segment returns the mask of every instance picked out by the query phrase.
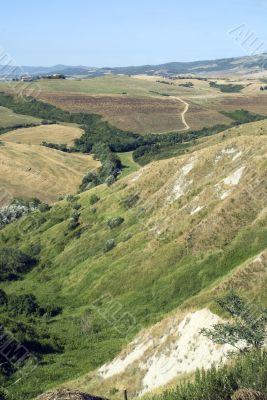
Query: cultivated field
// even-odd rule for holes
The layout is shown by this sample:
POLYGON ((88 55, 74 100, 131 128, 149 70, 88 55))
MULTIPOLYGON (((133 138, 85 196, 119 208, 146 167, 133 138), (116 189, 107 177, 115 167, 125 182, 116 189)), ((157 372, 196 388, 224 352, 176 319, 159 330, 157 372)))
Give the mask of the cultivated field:
POLYGON ((82 134, 82 130, 76 126, 58 125, 54 124, 52 125, 43 125, 31 128, 23 128, 12 131, 1 135, 1 140, 8 142, 20 143, 25 144, 32 145, 36 145, 40 144, 44 141, 51 143, 60 144, 73 145, 74 139, 79 138, 82 134))
MULTIPOLYGON (((228 124, 232 121, 220 113, 221 111, 242 109, 261 114, 267 114, 267 94, 259 89, 264 84, 256 79, 243 79, 239 80, 223 79, 213 79, 203 80, 187 78, 170 80, 159 76, 117 76, 109 75, 91 79, 55 80, 38 80, 41 90, 38 98, 72 112, 85 112, 101 114, 107 121, 119 128, 144 134, 149 133, 162 133, 174 131, 181 131, 189 126, 191 130, 197 130, 219 124, 228 124), (211 87, 209 82, 215 82, 219 85, 241 85, 244 87, 237 93, 223 93, 218 87, 211 87), (182 114, 185 108, 182 101, 188 102, 189 107, 184 116, 186 124, 182 121, 182 114)), ((0 83, 0 90, 12 90, 4 83, 0 83)))
POLYGON ((56 92, 50 93, 41 93, 41 98, 45 101, 55 105, 68 111, 77 112, 86 112, 100 114, 108 121, 115 126, 124 130, 128 130, 141 133, 159 133, 167 131, 176 131, 184 128, 181 118, 181 114, 184 108, 182 103, 173 99, 149 98, 139 98, 120 95, 106 96, 92 96, 81 94, 56 92))
POLYGON ((253 92, 249 95, 236 96, 225 96, 211 100, 207 98, 207 106, 216 110, 233 111, 239 109, 243 109, 247 110, 251 112, 260 114, 267 115, 267 94, 263 94, 259 91, 257 95, 253 92))
POLYGON ((91 156, 79 154, 70 154, 47 148, 42 146, 11 143, 3 142, 4 144, 0 146, 0 179, 1 195, 4 193, 0 200, 0 205, 6 202, 13 197, 18 197, 29 198, 36 197, 43 201, 51 203, 57 200, 59 195, 63 195, 73 193, 77 191, 83 177, 88 169, 93 169, 99 166, 98 162, 94 160, 91 156))

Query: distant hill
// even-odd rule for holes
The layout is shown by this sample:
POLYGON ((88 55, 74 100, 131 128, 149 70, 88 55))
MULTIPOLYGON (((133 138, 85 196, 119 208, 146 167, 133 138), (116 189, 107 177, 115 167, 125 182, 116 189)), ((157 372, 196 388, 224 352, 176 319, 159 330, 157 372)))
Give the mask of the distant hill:
MULTIPOLYGON (((202 75, 239 74, 252 74, 267 70, 267 53, 259 55, 231 58, 226 58, 214 60, 208 60, 189 62, 174 62, 156 65, 129 66, 127 67, 109 67, 99 68, 83 66, 77 66, 57 65, 49 67, 36 67, 28 66, 18 67, 12 72, 12 76, 20 76, 24 74, 36 75, 40 75, 56 73, 62 73, 68 76, 87 76, 93 77, 108 74, 114 74, 137 75, 141 74, 156 75, 163 75, 170 76, 179 74, 202 75)), ((6 67, 0 64, 0 77, 6 74, 6 67)))

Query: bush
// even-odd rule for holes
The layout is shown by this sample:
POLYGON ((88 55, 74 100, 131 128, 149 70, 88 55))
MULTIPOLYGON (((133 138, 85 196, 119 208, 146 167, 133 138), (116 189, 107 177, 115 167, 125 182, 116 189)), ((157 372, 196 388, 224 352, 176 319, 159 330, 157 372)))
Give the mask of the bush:
POLYGON ((0 307, 4 307, 6 306, 8 302, 8 298, 4 290, 0 289, 0 307))
POLYGON ((74 210, 71 215, 71 218, 76 221, 78 221, 80 216, 80 213, 75 210, 74 210))
POLYGON ((8 400, 7 394, 6 394, 4 389, 2 388, 0 388, 0 400, 8 400))
POLYGON ((213 400, 230 400, 239 398, 237 391, 241 394, 241 389, 244 395, 244 390, 251 395, 250 400, 257 400, 254 396, 257 391, 257 399, 261 393, 262 399, 266 398, 267 392, 267 354, 266 350, 257 350, 249 352, 244 355, 237 358, 235 363, 230 365, 226 365, 217 369, 214 367, 208 370, 196 371, 194 382, 186 382, 179 385, 174 389, 169 390, 160 395, 153 396, 150 400, 175 400, 179 399, 186 400, 198 400, 202 399, 213 400))
POLYGON ((29 253, 33 256, 37 256, 39 255, 41 251, 41 247, 40 243, 33 243, 35 244, 31 244, 29 247, 29 253))
POLYGON ((25 215, 29 214, 31 212, 35 211, 39 206, 38 200, 36 199, 31 200, 33 201, 25 201, 21 199, 14 199, 10 204, 1 208, 0 209, 0 229, 25 215))
POLYGON ((78 199, 78 196, 71 195, 67 195, 66 198, 67 201, 71 203, 72 203, 78 199))
POLYGON ((100 197, 98 195, 94 194, 93 193, 90 197, 89 201, 91 205, 93 205, 97 203, 100 199, 100 197))
POLYGON ((50 206, 46 203, 41 203, 38 208, 40 212, 46 212, 50 210, 50 206))
POLYGON ((81 192, 88 190, 93 187, 97 186, 103 183, 101 177, 97 171, 89 171, 84 177, 81 184, 80 189, 81 192))
POLYGON ((124 222, 124 218, 120 217, 114 217, 110 218, 107 222, 108 227, 111 229, 113 229, 119 226, 124 222))
POLYGON ((8 303, 8 308, 12 313, 17 314, 24 314, 28 316, 32 314, 38 314, 39 310, 39 306, 36 297, 32 294, 24 294, 22 295, 14 296, 10 296, 8 303))
POLYGON ((131 194, 125 198, 121 201, 122 204, 125 209, 129 209, 135 206, 139 199, 139 195, 137 194, 131 194))
POLYGON ((41 308, 39 313, 41 314, 39 315, 45 316, 51 318, 52 318, 62 313, 62 307, 60 307, 52 305, 48 305, 44 308, 41 308))
POLYGON ((116 180, 115 176, 113 175, 111 175, 107 177, 105 181, 105 183, 106 183, 108 187, 112 185, 116 180))
POLYGON ((79 210, 81 207, 81 205, 77 203, 76 202, 73 206, 74 211, 75 210, 79 210))
POLYGON ((79 220, 77 220, 73 218, 71 218, 68 225, 68 229, 70 230, 74 230, 80 225, 78 221, 79 220))
POLYGON ((109 239, 105 244, 104 248, 104 252, 108 252, 112 250, 116 245, 115 240, 113 239, 109 239))
POLYGON ((19 250, 12 248, 2 248, 0 251, 0 280, 4 281, 18 279, 21 275, 30 271, 36 261, 35 259, 19 250))
POLYGON ((128 232, 128 234, 127 232, 123 238, 123 241, 126 242, 132 238, 133 236, 134 235, 130 232, 128 232))

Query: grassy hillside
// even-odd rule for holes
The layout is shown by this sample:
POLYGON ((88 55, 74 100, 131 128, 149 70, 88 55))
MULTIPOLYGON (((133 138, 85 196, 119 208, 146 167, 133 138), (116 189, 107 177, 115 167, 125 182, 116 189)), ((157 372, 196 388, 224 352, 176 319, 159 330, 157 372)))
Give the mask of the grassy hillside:
MULTIPOLYGON (((187 154, 176 158, 152 163, 119 181, 110 187, 100 186, 73 198, 59 202, 50 211, 38 212, 6 227, 0 234, 0 248, 18 248, 28 254, 35 254, 38 263, 19 280, 4 282, 0 285, 10 297, 20 294, 34 294, 41 307, 62 307, 62 313, 52 316, 26 315, 19 312, 17 317, 2 309, 2 316, 7 327, 17 336, 16 324, 22 322, 34 331, 26 340, 24 333, 19 336, 41 360, 36 368, 12 387, 12 393, 26 400, 47 389, 79 377, 112 359, 119 351, 141 329, 161 320, 164 315, 177 308, 198 307, 210 304, 215 289, 223 291, 225 282, 251 260, 265 250, 267 245, 266 184, 267 144, 265 135, 247 136, 245 124, 241 133, 231 134, 224 132, 215 143, 215 136, 201 148, 201 142, 187 154), (39 346, 33 346, 35 331, 39 342, 39 346), (78 218, 78 223, 73 227, 73 214, 78 218), (49 352, 44 343, 49 343, 49 352)), ((254 302, 261 304, 266 301, 263 279, 259 280, 256 273, 252 291, 255 295, 254 302)), ((14 382, 22 371, 16 371, 7 381, 14 382)), ((238 290, 248 293, 239 285, 238 290)))
POLYGON ((89 169, 96 169, 100 164, 89 155, 73 154, 64 153, 53 149, 49 149, 42 146, 34 145, 19 144, 10 142, 2 142, 0 149, 0 160, 1 165, 0 176, 1 195, 0 204, 8 202, 6 200, 16 197, 30 198, 35 197, 50 203, 56 201, 60 195, 75 193, 78 189, 81 182, 82 178, 89 169))
POLYGON ((13 111, 9 109, 4 107, 0 107, 0 128, 6 128, 15 126, 20 125, 36 124, 37 125, 41 122, 40 119, 25 115, 17 114, 13 112, 13 111))
POLYGON ((42 144, 42 142, 54 143, 57 144, 59 143, 68 145, 73 147, 74 140, 78 138, 82 135, 83 131, 79 128, 75 126, 60 125, 53 124, 49 125, 44 125, 36 127, 28 128, 23 128, 11 131, 0 136, 2 141, 25 144, 34 145, 42 144))
MULTIPOLYGON (((190 122, 190 126, 193 130, 216 125, 229 123, 230 119, 210 107, 194 103, 194 99, 212 97, 222 97, 219 89, 209 87, 209 82, 196 79, 178 79, 172 80, 159 77, 149 77, 145 76, 137 77, 108 75, 92 79, 76 80, 42 80, 38 81, 41 91, 37 98, 72 112, 86 112, 100 114, 111 124, 121 129, 128 130, 144 134, 151 133, 162 133, 182 130, 184 125, 180 119, 185 106, 179 101, 180 96, 190 101, 190 107, 187 113, 190 122), (188 81, 192 86, 187 86, 188 81)), ((0 89, 10 91, 10 87, 0 82, 0 89)), ((31 90, 31 84, 28 89, 31 90)))

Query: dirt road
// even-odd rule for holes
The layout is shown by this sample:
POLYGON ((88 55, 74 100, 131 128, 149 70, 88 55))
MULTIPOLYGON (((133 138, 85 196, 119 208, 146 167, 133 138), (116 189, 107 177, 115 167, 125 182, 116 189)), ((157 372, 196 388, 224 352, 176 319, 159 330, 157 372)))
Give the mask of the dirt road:
POLYGON ((185 105, 184 111, 180 114, 179 112, 179 116, 181 116, 181 119, 185 127, 186 128, 180 129, 178 130, 181 131, 185 131, 190 129, 190 127, 186 121, 185 116, 189 108, 189 103, 186 102, 186 101, 179 97, 173 96, 168 97, 179 101, 185 105))

